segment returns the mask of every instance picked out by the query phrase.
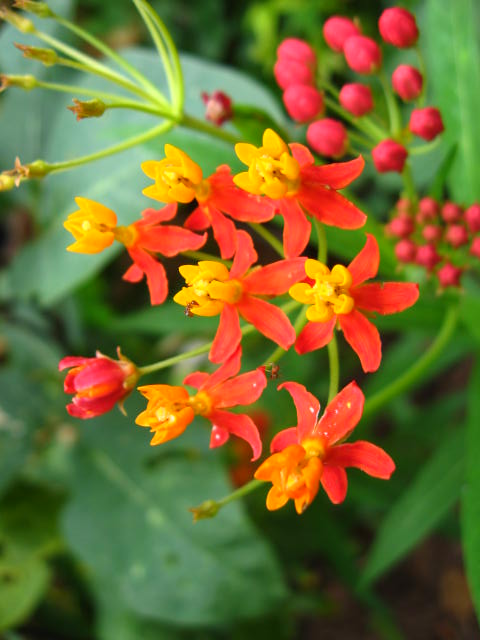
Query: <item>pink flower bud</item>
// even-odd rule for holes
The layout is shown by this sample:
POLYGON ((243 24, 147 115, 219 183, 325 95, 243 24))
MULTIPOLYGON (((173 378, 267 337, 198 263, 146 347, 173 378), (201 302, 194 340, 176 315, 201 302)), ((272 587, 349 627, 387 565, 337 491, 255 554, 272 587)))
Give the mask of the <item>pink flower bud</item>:
POLYGON ((474 256, 480 259, 480 236, 478 236, 473 239, 472 244, 471 244, 469 253, 474 256))
POLYGON ((414 221, 408 214, 403 212, 398 215, 391 220, 389 224, 386 225, 385 230, 388 235, 398 237, 400 238, 409 236, 414 230, 414 221))
POLYGON ((291 85, 300 84, 309 85, 313 85, 313 73, 311 69, 302 62, 289 58, 284 58, 277 60, 274 66, 274 75, 278 85, 285 90, 291 85))
POLYGON ((360 117, 370 112, 374 106, 372 94, 369 87, 360 83, 351 83, 343 86, 339 95, 339 101, 342 107, 357 117, 360 117))
POLYGON ((396 202, 395 207, 399 213, 411 213, 411 202, 409 198, 405 197, 401 198, 396 202))
POLYGON ((464 217, 470 231, 473 233, 480 231, 480 206, 477 202, 464 211, 464 217))
POLYGON ((430 272, 441 259, 434 245, 430 244, 426 244, 418 247, 417 250, 415 261, 418 264, 425 267, 430 272))
POLYGON ((401 239, 395 246, 395 254, 398 260, 403 263, 407 263, 414 262, 416 257, 417 247, 413 241, 409 239, 401 239))
POLYGON ((348 147, 348 138, 346 129, 341 122, 331 118, 326 118, 317 121, 309 125, 306 135, 307 141, 313 150, 322 155, 334 158, 339 158, 344 155, 348 147))
POLYGON ((457 224, 450 224, 445 234, 445 239, 452 247, 457 248, 468 243, 468 233, 466 229, 463 225, 457 224))
POLYGON ((421 73, 414 67, 407 65, 399 65, 392 74, 392 85, 395 92, 405 101, 414 100, 421 94, 423 86, 423 78, 421 73))
POLYGON ((407 48, 411 47, 416 43, 419 34, 415 16, 405 9, 397 7, 393 7, 383 11, 378 22, 379 30, 382 37, 385 42, 399 48, 407 48))
POLYGON ((337 16, 333 16, 324 23, 323 30, 323 35, 328 46, 336 52, 342 52, 347 39, 353 36, 360 35, 360 31, 353 21, 345 17, 337 16))
POLYGON ((312 70, 315 70, 317 60, 315 50, 306 42, 297 38, 288 38, 283 40, 277 49, 277 59, 292 59, 304 64, 312 70))
POLYGON ((438 242, 442 238, 443 232, 441 227, 435 225, 429 224, 424 227, 422 231, 422 235, 426 241, 430 243, 434 243, 438 242))
POLYGON ((440 286, 443 288, 451 286, 452 287, 460 287, 460 278, 463 272, 463 269, 455 266, 448 262, 439 269, 436 274, 439 281, 440 286))
POLYGON ((347 64, 351 69, 360 74, 373 74, 379 69, 382 63, 382 53, 380 48, 374 40, 365 36, 358 35, 348 38, 344 45, 343 49, 347 64))
POLYGON ((439 212, 439 206, 435 199, 427 196, 421 199, 418 206, 419 211, 417 216, 417 220, 420 224, 428 220, 435 220, 439 212))
POLYGON ((409 127, 410 131, 415 135, 429 141, 433 140, 439 134, 445 130, 440 112, 437 108, 429 107, 420 109, 414 109, 411 114, 410 118, 409 127))
POLYGON ((453 202, 446 202, 443 206, 441 211, 441 215, 443 219, 446 223, 453 223, 457 222, 461 219, 462 215, 462 207, 457 204, 453 202))
POLYGON ((233 115, 232 104, 232 100, 228 95, 221 91, 215 91, 211 94, 203 92, 201 97, 206 107, 205 114, 205 118, 214 124, 218 126, 231 119, 233 115))
POLYGON ((396 172, 401 173, 407 158, 408 154, 407 150, 400 144, 390 139, 386 139, 379 143, 372 151, 372 156, 375 167, 379 173, 390 172, 396 172))
POLYGON ((316 88, 305 85, 296 84, 288 86, 283 95, 283 100, 287 111, 293 120, 302 123, 308 122, 312 120, 323 112, 323 95, 316 88))

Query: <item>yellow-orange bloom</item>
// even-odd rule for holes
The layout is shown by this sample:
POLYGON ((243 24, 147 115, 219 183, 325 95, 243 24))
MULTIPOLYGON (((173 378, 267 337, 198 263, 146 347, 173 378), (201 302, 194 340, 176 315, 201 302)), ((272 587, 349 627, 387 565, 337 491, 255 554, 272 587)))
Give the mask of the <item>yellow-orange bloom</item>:
POLYGON ((135 421, 140 426, 149 427, 154 434, 151 445, 157 445, 179 436, 193 420, 195 416, 195 412, 189 402, 190 398, 186 388, 174 386, 158 384, 141 386, 137 388, 148 401, 148 407, 138 415, 135 421))
POLYGON ((76 241, 71 245, 67 247, 67 250, 72 252, 92 254, 101 252, 115 241, 115 230, 117 223, 117 218, 115 213, 110 209, 99 203, 85 198, 78 197, 74 199, 80 209, 69 215, 67 219, 64 223, 64 227, 73 235, 76 241))

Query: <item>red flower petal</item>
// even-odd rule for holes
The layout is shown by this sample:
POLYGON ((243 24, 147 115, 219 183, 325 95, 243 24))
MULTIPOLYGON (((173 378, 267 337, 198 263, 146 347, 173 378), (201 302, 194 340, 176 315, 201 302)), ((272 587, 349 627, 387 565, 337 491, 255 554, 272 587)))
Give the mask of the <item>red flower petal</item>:
POLYGON ((258 257, 257 253, 254 248, 253 241, 249 234, 243 230, 239 230, 237 233, 237 248, 230 272, 230 278, 234 279, 243 276, 250 267, 257 261, 258 257))
POLYGON ((380 365, 381 359, 381 340, 377 329, 363 314, 354 309, 351 313, 338 316, 338 320, 344 334, 345 338, 352 348, 357 354, 361 362, 362 367, 365 372, 372 372, 377 370, 380 365))
POLYGON ((132 264, 123 275, 122 278, 124 280, 133 283, 138 283, 143 279, 144 275, 143 271, 135 264, 132 264))
POLYGON ((146 275, 148 288, 149 288, 151 304, 154 305, 163 303, 168 293, 168 283, 165 270, 162 264, 156 260, 149 254, 138 247, 132 246, 127 249, 130 256, 137 266, 146 275))
POLYGON ((211 398, 215 407, 220 409, 240 405, 249 405, 256 401, 261 395, 267 384, 266 375, 258 369, 257 370, 248 372, 225 381, 221 383, 209 392, 211 398))
POLYGON ((335 163, 319 166, 312 166, 302 170, 301 175, 302 183, 309 182, 318 183, 329 186, 332 189, 337 190, 346 187, 362 173, 365 163, 362 156, 359 156, 355 159, 347 162, 335 163))
POLYGON ((344 501, 347 492, 348 484, 347 475, 344 469, 340 467, 330 466, 325 465, 323 471, 321 479, 321 483, 330 500, 334 504, 339 504, 344 501))
POLYGON ((251 294, 264 295, 280 295, 285 293, 289 290, 290 286, 305 278, 305 264, 306 258, 301 257, 288 260, 281 260, 255 270, 243 279, 244 290, 251 294))
POLYGON ((315 322, 308 322, 299 335, 295 344, 295 349, 300 355, 326 346, 330 341, 332 339, 336 321, 335 317, 330 321, 325 323, 315 322))
POLYGON ((328 189, 318 184, 310 183, 303 185, 297 195, 299 202, 306 210, 317 218, 321 223, 346 229, 354 229, 362 227, 366 221, 366 215, 348 200, 344 197, 332 189, 328 189))
POLYGON ((362 415, 364 402, 364 396, 362 392, 355 382, 351 382, 339 392, 327 406, 322 416, 315 429, 315 435, 320 436, 325 440, 327 445, 331 446, 349 435, 354 429, 358 423, 362 415))
POLYGON ((234 183, 228 166, 224 165, 218 167, 216 173, 207 179, 211 186, 211 194, 208 202, 223 212, 240 221, 251 222, 264 222, 272 219, 275 213, 275 206, 274 202, 267 198, 250 194, 238 188, 234 183))
POLYGON ((297 143, 288 144, 292 154, 292 155, 299 164, 301 168, 310 166, 314 164, 314 158, 312 154, 309 149, 305 146, 301 144, 297 143))
POLYGON ((241 438, 247 442, 251 446, 253 453, 252 461, 258 459, 261 454, 262 448, 262 444, 258 430, 254 422, 249 416, 242 414, 234 414, 226 411, 216 410, 210 414, 209 418, 215 426, 225 429, 229 433, 241 438))
POLYGON ((301 384, 294 382, 286 382, 278 386, 278 389, 286 389, 291 395, 295 405, 297 414, 297 442, 301 443, 305 439, 312 436, 317 422, 320 405, 319 401, 301 384))
POLYGON ((325 461, 327 465, 333 465, 341 467, 354 467, 360 469, 369 475, 377 478, 386 479, 390 478, 395 469, 395 465, 391 457, 381 448, 369 442, 363 441, 353 443, 339 444, 328 451, 325 461))
POLYGON ((244 296, 242 300, 237 304, 238 313, 248 322, 254 325, 258 331, 276 343, 281 347, 286 350, 295 342, 296 334, 287 316, 282 310, 275 306, 258 298, 251 296, 244 296))
POLYGON ((356 307, 384 315, 396 313, 401 311, 413 305, 418 299, 419 293, 417 284, 409 283, 374 283, 360 286, 351 290, 351 294, 354 298, 356 307))
POLYGON ((174 256, 183 251, 192 250, 196 250, 203 246, 207 239, 207 234, 199 235, 181 227, 170 225, 165 225, 143 229, 137 242, 139 246, 148 251, 157 252, 165 256, 170 257, 174 256))
POLYGON ((210 378, 209 374, 205 372, 195 372, 186 376, 183 381, 183 384, 191 386, 198 389, 204 385, 206 381, 210 378))
POLYGON ((378 271, 380 257, 379 252, 378 244, 374 236, 367 234, 367 239, 365 245, 359 253, 352 261, 348 267, 352 277, 352 285, 355 286, 363 282, 368 279, 375 277, 378 271))
POLYGON ((235 307, 226 303, 221 312, 219 325, 209 353, 209 358, 212 362, 217 363, 225 362, 235 351, 240 344, 242 335, 241 333, 239 319, 237 311, 235 307))
POLYGON ((307 219, 304 212, 295 199, 291 198, 285 198, 278 201, 280 215, 282 215, 284 219, 283 245, 286 258, 294 258, 301 254, 309 242, 311 230, 311 224, 307 219))
POLYGON ((171 203, 162 208, 158 210, 151 208, 146 209, 142 213, 142 219, 134 224, 138 227, 142 227, 146 225, 156 225, 162 222, 170 220, 174 218, 177 212, 178 203, 171 203))
POLYGON ((67 356, 59 361, 58 368, 60 372, 66 368, 75 367, 80 365, 85 364, 94 359, 81 356, 67 356))
POLYGON ((276 434, 272 440, 270 445, 270 449, 271 453, 276 453, 281 451, 287 447, 299 443, 297 427, 292 427, 283 430, 276 434))
POLYGON ((236 349, 214 373, 208 376, 208 380, 206 380, 202 387, 202 390, 209 390, 235 375, 239 372, 241 365, 241 361, 242 351, 240 343, 236 349))
POLYGON ((209 205, 208 209, 210 216, 213 233, 218 246, 219 246, 222 259, 228 259, 234 255, 236 248, 236 237, 237 231, 233 222, 225 216, 215 207, 209 205))
POLYGON ((204 208, 198 206, 188 217, 185 221, 184 225, 185 227, 194 231, 202 231, 209 228, 211 225, 211 220, 205 212, 204 208))
POLYGON ((83 391, 89 389, 93 390, 96 386, 117 388, 122 386, 125 379, 125 374, 121 367, 115 362, 106 358, 100 358, 98 359, 92 359, 88 366, 82 367, 80 371, 75 375, 74 386, 76 391, 83 391))

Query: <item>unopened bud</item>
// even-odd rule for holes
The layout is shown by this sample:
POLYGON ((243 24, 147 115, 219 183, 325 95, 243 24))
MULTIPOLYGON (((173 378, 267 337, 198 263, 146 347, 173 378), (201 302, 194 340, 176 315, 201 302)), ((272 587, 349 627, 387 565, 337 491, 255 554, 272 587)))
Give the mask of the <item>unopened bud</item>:
POLYGON ((403 263, 407 263, 414 262, 416 257, 417 247, 413 241, 409 239, 401 239, 395 246, 395 254, 398 260, 403 263))
POLYGON ((412 218, 406 213, 401 213, 395 217, 387 224, 385 228, 386 234, 392 236, 401 238, 409 236, 413 232, 414 228, 414 222, 412 218))
POLYGON ((19 87, 28 90, 35 88, 36 84, 36 78, 32 75, 14 75, 0 74, 0 92, 4 91, 7 87, 19 87))
POLYGON ((278 85, 285 90, 290 86, 296 84, 313 85, 313 72, 305 63, 289 58, 277 59, 274 68, 274 75, 278 85))
POLYGON ((480 259, 480 236, 478 236, 473 239, 472 244, 471 244, 469 253, 474 256, 480 259))
POLYGON ((405 101, 415 100, 421 94, 423 86, 423 77, 419 70, 412 66, 406 65, 399 65, 392 74, 392 84, 394 91, 405 101))
POLYGON ((468 243, 468 234, 467 230, 463 225, 457 224, 449 225, 445 234, 445 239, 452 247, 457 248, 464 245, 468 243))
POLYGON ((67 109, 71 110, 76 116, 78 121, 85 118, 96 117, 102 116, 105 111, 107 107, 102 101, 98 99, 94 99, 86 101, 81 101, 77 99, 73 99, 74 106, 68 106, 67 109))
POLYGON ((53 17, 55 14, 46 3, 42 2, 37 2, 33 0, 15 0, 13 7, 32 13, 41 18, 53 17))
POLYGON ((429 107, 420 109, 414 109, 411 114, 410 118, 409 127, 410 131, 415 135, 429 141, 433 140, 439 134, 445 130, 440 112, 437 108, 429 107))
POLYGON ((453 202, 445 202, 441 210, 441 216, 446 223, 454 223, 460 220, 462 216, 463 211, 461 206, 453 202))
POLYGON ((277 49, 277 59, 292 59, 304 64, 313 71, 315 70, 317 61, 315 52, 311 46, 306 42, 297 38, 288 38, 283 40, 277 49))
POLYGON ((56 52, 52 49, 48 49, 14 43, 16 48, 22 51, 24 55, 24 57, 42 62, 45 66, 52 66, 58 62, 58 56, 56 52))
POLYGON ((360 35, 361 33, 359 29, 353 21, 348 18, 340 16, 333 16, 324 23, 323 30, 324 39, 329 47, 336 52, 342 52, 347 39, 353 36, 360 35))
POLYGON ((408 153, 405 147, 395 141, 390 139, 386 139, 379 143, 372 151, 372 156, 375 167, 379 173, 392 172, 396 172, 401 173, 407 158, 408 153))
POLYGON ((344 45, 343 49, 346 61, 349 67, 356 72, 360 74, 373 74, 381 67, 382 61, 382 53, 380 48, 374 40, 365 36, 358 35, 348 38, 344 45))
POLYGON ((216 516, 220 508, 220 506, 216 501, 212 500, 207 500, 197 507, 193 507, 188 510, 193 513, 193 521, 196 522, 199 520, 212 518, 216 516))
POLYGON ((324 118, 313 123, 308 127, 306 135, 307 141, 313 150, 322 155, 334 158, 339 158, 344 155, 348 147, 348 137, 346 129, 341 122, 331 118, 324 118))
POLYGON ((34 23, 30 20, 19 14, 10 10, 5 7, 0 7, 0 19, 4 20, 20 31, 24 33, 34 33, 36 30, 34 23))
POLYGON ((422 231, 422 235, 427 242, 435 244, 437 242, 442 238, 443 232, 441 227, 429 224, 424 227, 422 231))
POLYGON ((442 288, 449 287, 460 287, 460 279, 464 269, 455 266, 448 262, 447 261, 436 273, 439 283, 442 288))
POLYGON ((435 220, 439 212, 439 205, 435 199, 427 196, 423 198, 419 201, 418 207, 417 222, 422 223, 428 220, 435 220))
POLYGON ((7 191, 13 189, 16 185, 15 179, 12 175, 8 175, 8 174, 3 173, 1 174, 0 175, 0 192, 5 191, 7 191))
POLYGON ((412 211, 411 212, 412 203, 410 199, 406 197, 403 197, 398 199, 396 203, 395 207, 399 213, 411 213, 412 211))
POLYGON ((360 83, 351 83, 343 86, 339 95, 339 101, 342 107, 357 117, 361 117, 371 111, 374 106, 372 93, 369 87, 360 83))
POLYGON ((475 233, 480 231, 480 204, 476 203, 464 211, 464 217, 470 231, 470 232, 475 233))
POLYGON ((210 94, 203 92, 201 97, 206 107, 205 114, 205 118, 217 126, 221 125, 232 118, 233 114, 231 98, 223 92, 218 90, 210 94))
POLYGON ((312 120, 323 112, 324 105, 323 102, 323 95, 315 88, 308 85, 290 85, 285 91, 283 95, 283 100, 287 111, 292 119, 300 123, 305 123, 312 120))
POLYGON ((399 48, 408 48, 413 46, 417 41, 419 34, 415 16, 405 9, 397 7, 393 7, 385 10, 381 15, 378 22, 379 30, 382 37, 385 42, 399 48))
POLYGON ((430 272, 441 259, 434 245, 430 244, 426 244, 418 247, 416 253, 415 262, 420 265, 425 267, 430 272))

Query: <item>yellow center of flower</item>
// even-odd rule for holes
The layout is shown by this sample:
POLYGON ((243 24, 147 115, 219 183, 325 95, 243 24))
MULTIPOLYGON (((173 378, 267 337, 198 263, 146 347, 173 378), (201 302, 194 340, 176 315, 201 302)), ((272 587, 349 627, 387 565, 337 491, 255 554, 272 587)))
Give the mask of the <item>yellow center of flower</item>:
POLYGON ((188 404, 194 410, 195 415, 208 416, 212 409, 212 402, 208 394, 204 392, 200 391, 194 396, 190 396, 188 404))
POLYGON ((243 293, 242 284, 237 280, 229 278, 229 271, 222 263, 211 261, 201 261, 196 265, 184 265, 179 268, 180 273, 185 279, 187 285, 173 297, 175 302, 186 307, 188 315, 211 316, 218 315, 222 310, 225 303, 234 304, 239 301, 243 293))
POLYGON ((115 239, 123 244, 127 247, 132 246, 136 241, 138 237, 138 232, 134 224, 127 226, 120 226, 116 227, 114 231, 115 239))
POLYGON ((253 145, 246 143, 240 143, 235 146, 236 153, 240 160, 249 167, 248 171, 239 174, 234 177, 235 184, 248 192, 258 195, 263 194, 273 199, 294 195, 300 188, 300 165, 292 156, 286 143, 272 129, 267 129, 263 136, 263 146, 257 148, 253 145))
POLYGON ((298 283, 292 286, 289 291, 290 296, 297 301, 311 306, 307 310, 307 319, 312 322, 327 322, 337 315, 350 313, 354 307, 354 300, 350 293, 350 287, 352 283, 352 277, 347 268, 341 265, 335 265, 331 271, 323 264, 315 260, 308 259, 305 264, 306 275, 315 281, 313 286, 307 283, 298 283))

